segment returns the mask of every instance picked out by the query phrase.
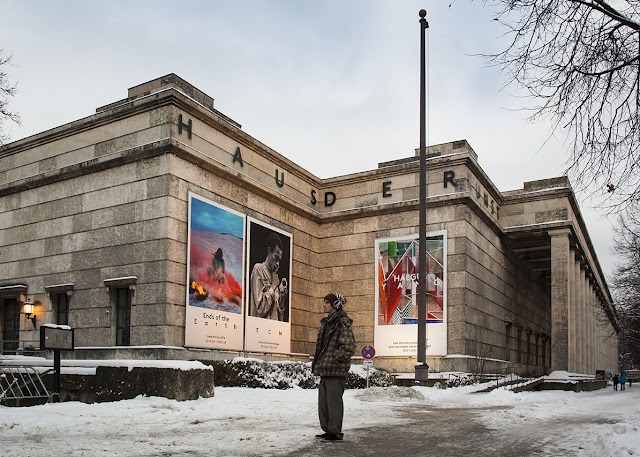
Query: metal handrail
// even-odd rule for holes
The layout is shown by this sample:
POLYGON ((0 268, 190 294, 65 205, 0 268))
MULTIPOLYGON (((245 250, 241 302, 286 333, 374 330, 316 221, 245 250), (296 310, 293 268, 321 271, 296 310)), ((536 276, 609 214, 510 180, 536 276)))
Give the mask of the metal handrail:
MULTIPOLYGON (((0 355, 26 355, 28 356, 33 355, 45 357, 46 355, 46 350, 39 350, 40 340, 4 340, 0 339, 0 355), (7 347, 11 347, 8 350, 7 347)), ((0 365, 2 364, 2 360, 0 356, 0 365)))

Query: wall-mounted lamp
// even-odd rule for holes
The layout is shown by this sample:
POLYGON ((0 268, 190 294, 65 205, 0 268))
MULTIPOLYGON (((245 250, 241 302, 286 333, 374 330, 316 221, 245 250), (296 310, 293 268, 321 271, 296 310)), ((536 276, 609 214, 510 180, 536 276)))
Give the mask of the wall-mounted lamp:
POLYGON ((34 304, 30 302, 29 298, 27 300, 23 305, 23 311, 27 319, 31 320, 31 321, 35 330, 36 327, 36 317, 34 314, 34 304))

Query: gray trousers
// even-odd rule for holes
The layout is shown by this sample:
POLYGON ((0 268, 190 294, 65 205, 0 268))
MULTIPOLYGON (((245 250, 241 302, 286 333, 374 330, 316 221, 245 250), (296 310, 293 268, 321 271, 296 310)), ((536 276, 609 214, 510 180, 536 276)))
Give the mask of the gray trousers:
POLYGON ((342 426, 344 410, 343 403, 343 395, 346 385, 346 377, 322 376, 318 389, 318 409, 320 425, 323 431, 334 434, 341 438, 343 437, 342 426))

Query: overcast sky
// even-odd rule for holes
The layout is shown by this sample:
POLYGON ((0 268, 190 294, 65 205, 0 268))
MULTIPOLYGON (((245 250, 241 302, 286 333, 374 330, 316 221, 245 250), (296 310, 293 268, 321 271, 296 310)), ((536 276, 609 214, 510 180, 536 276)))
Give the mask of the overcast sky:
MULTIPOLYGON (((518 109, 525 102, 508 89, 501 90, 504 80, 476 54, 498 50, 502 28, 493 20, 495 13, 480 0, 315 0, 169 0, 90 1, 0 0, 0 48, 13 55, 13 67, 7 67, 11 81, 18 83, 18 94, 8 107, 22 116, 22 126, 5 126, 13 141, 93 114, 96 108, 127 97, 128 88, 173 72, 214 98, 216 108, 242 125, 242 130, 322 179, 376 168, 378 163, 413 155, 419 144, 419 85, 420 31, 418 11, 423 8, 428 11, 428 145, 466 139, 478 155, 480 164, 500 191, 523 188, 523 182, 563 175, 568 146, 562 136, 546 141, 551 125, 527 123, 527 113, 518 109)), ((610 253, 611 222, 603 218, 582 193, 577 195, 605 275, 611 275, 613 258, 610 253)))

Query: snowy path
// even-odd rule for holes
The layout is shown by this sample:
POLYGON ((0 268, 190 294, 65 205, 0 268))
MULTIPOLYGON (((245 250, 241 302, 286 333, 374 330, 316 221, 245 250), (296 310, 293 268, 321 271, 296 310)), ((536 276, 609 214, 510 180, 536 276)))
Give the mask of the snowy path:
POLYGON ((313 436, 319 432, 316 415, 316 392, 302 389, 272 390, 237 388, 217 388, 215 398, 186 402, 178 402, 161 398, 139 398, 127 401, 89 405, 73 402, 24 408, 0 407, 0 444, 3 456, 64 457, 87 456, 309 456, 330 454, 337 456, 451 456, 455 455, 496 456, 619 456, 640 455, 640 387, 634 387, 624 392, 603 391, 580 393, 551 391, 514 394, 507 391, 498 391, 487 394, 470 394, 471 388, 442 389, 420 388, 378 388, 346 392, 345 442, 336 443, 318 442, 313 436))

